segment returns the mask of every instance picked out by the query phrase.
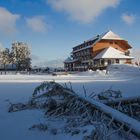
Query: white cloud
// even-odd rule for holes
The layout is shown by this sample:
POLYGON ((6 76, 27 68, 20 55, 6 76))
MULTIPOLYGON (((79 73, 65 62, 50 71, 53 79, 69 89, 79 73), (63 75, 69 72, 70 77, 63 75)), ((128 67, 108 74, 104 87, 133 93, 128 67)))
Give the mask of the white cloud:
POLYGON ((125 13, 123 13, 121 17, 124 22, 129 25, 132 25, 135 21, 135 16, 131 14, 129 15, 125 13))
POLYGON ((16 32, 17 31, 16 26, 16 22, 20 17, 20 15, 14 14, 13 14, 9 11, 6 9, 2 7, 0 7, 0 32, 1 32, 7 35, 7 34, 11 34, 16 32))
POLYGON ((32 29, 32 30, 36 32, 40 32, 43 33, 47 31, 48 27, 47 23, 45 21, 45 16, 33 16, 35 17, 27 18, 26 17, 26 22, 28 27, 32 29))
POLYGON ((90 23, 90 22, 95 20, 95 18, 99 16, 103 11, 110 7, 115 7, 119 4, 120 0, 46 0, 47 2, 48 3, 52 5, 52 7, 59 11, 63 11, 67 13, 70 17, 72 19, 79 22, 84 23, 90 23))

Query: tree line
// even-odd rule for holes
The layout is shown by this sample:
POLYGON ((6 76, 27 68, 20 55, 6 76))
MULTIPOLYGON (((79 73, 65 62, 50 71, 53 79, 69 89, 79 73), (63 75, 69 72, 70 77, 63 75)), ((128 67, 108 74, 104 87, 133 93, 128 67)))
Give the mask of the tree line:
POLYGON ((18 42, 14 43, 12 45, 11 51, 9 48, 1 49, 0 52, 0 61, 1 69, 7 70, 9 65, 10 67, 10 69, 21 70, 29 70, 31 69, 31 65, 30 50, 26 43, 18 42))

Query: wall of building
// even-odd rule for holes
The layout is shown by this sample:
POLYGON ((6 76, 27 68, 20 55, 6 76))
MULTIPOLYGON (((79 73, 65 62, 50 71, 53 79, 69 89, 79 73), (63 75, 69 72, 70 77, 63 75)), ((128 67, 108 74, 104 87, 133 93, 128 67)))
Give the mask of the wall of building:
MULTIPOLYGON (((131 63, 131 60, 119 59, 111 59, 101 60, 93 61, 95 56, 100 53, 103 49, 110 47, 112 47, 119 50, 120 51, 125 53, 125 55, 129 55, 129 49, 132 47, 126 42, 128 41, 122 40, 114 40, 102 39, 94 45, 89 44, 92 43, 86 44, 86 41, 85 43, 80 45, 73 48, 73 52, 72 55, 74 60, 78 60, 77 62, 71 63, 66 64, 65 67, 68 70, 73 71, 78 70, 78 71, 90 69, 99 68, 105 68, 107 65, 117 63, 122 64, 127 63, 131 63)), ((95 42, 94 40, 93 44, 95 42)))
POLYGON ((129 48, 129 47, 124 41, 118 40, 101 40, 101 41, 97 43, 97 44, 93 46, 93 53, 94 57, 104 49, 110 46, 123 52, 127 51, 129 48))

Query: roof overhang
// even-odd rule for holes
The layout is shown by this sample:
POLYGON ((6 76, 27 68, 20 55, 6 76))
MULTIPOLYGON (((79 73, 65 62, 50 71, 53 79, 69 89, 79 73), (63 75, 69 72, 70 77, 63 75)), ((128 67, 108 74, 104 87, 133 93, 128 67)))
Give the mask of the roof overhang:
POLYGON ((98 54, 94 57, 94 60, 103 59, 134 59, 134 57, 128 56, 127 56, 122 52, 110 46, 111 47, 106 48, 103 50, 98 54))

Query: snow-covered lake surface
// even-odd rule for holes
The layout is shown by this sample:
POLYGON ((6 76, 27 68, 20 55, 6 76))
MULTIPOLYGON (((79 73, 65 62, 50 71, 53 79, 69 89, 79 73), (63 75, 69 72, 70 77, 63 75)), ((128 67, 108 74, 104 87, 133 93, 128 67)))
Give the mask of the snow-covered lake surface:
MULTIPOLYGON (((40 84, 40 82, 46 81, 50 81, 55 80, 55 81, 63 84, 65 81, 69 86, 69 80, 72 84, 72 86, 75 91, 80 94, 84 94, 82 86, 84 85, 87 91, 87 94, 90 94, 92 92, 98 93, 111 87, 115 90, 120 90, 124 97, 136 96, 140 96, 140 67, 134 67, 127 65, 128 66, 120 65, 122 66, 115 65, 108 68, 108 74, 104 71, 97 71, 95 72, 91 71, 78 73, 70 75, 60 75, 56 76, 46 75, 0 75, 0 140, 42 140, 59 140, 68 139, 70 140, 81 139, 81 135, 77 136, 62 135, 62 134, 54 136, 47 132, 46 133, 38 131, 30 131, 27 129, 33 125, 33 124, 45 121, 41 111, 33 110, 29 110, 13 113, 8 113, 8 109, 9 105, 8 100, 15 103, 19 102, 23 102, 29 99, 33 92, 34 88, 40 84)), ((51 122, 58 127, 62 122, 51 122)))

